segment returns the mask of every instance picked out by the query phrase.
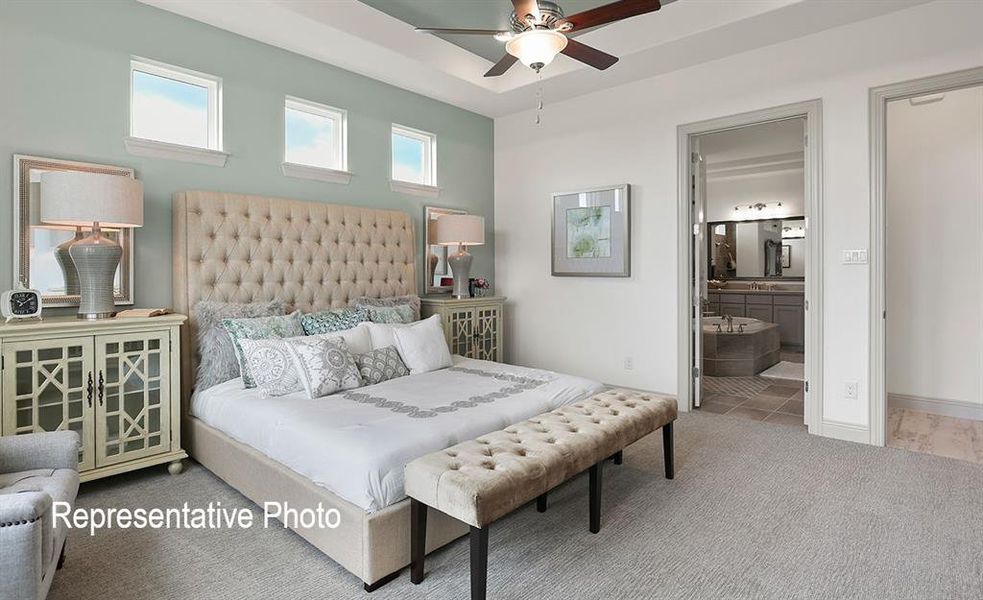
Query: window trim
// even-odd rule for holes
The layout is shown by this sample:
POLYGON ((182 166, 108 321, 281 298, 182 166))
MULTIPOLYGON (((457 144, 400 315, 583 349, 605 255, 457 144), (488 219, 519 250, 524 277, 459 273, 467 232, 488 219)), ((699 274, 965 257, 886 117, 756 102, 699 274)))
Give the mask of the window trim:
POLYGON ((347 110, 293 96, 287 95, 283 105, 283 132, 282 143, 283 161, 281 165, 281 172, 286 176, 308 179, 332 183, 339 183, 346 184, 350 183, 352 175, 348 168, 348 114, 347 110), (331 119, 337 124, 337 133, 335 141, 339 146, 340 168, 335 168, 291 162, 287 160, 287 139, 286 122, 288 110, 294 110, 331 119))
POLYGON ((222 78, 208 74, 146 58, 131 55, 129 71, 129 85, 128 140, 141 140, 140 147, 152 147, 142 142, 149 142, 153 145, 160 144, 167 144, 168 153, 173 155, 164 158, 173 158, 174 147, 192 149, 197 151, 189 154, 198 155, 202 150, 223 153, 222 78), (208 92, 207 121, 207 147, 191 146, 136 136, 133 133, 133 80, 134 70, 147 74, 205 88, 208 92))
POLYGON ((437 191, 437 136, 433 133, 393 123, 391 124, 390 145, 391 190, 413 193, 437 191), (395 175, 395 158, 392 137, 396 134, 423 142, 424 146, 424 182, 420 183, 398 179, 395 175))

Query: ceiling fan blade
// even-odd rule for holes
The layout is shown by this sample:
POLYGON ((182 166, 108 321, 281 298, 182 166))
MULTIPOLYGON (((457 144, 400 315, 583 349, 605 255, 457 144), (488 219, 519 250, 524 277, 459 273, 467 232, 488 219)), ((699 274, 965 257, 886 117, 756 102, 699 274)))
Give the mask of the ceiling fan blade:
POLYGON ((561 31, 567 33, 587 29, 616 21, 659 10, 661 6, 659 0, 621 0, 588 10, 566 17, 559 22, 561 26, 568 22, 572 27, 561 31))
POLYGON ((568 39, 568 42, 562 53, 588 65, 600 70, 605 70, 620 60, 619 58, 572 39, 568 39))
POLYGON ((499 76, 505 73, 518 59, 514 56, 510 54, 505 54, 503 58, 496 63, 489 71, 485 73, 484 77, 492 77, 499 76))
POLYGON ((541 15, 539 9, 537 0, 511 0, 515 10, 515 13, 520 20, 525 20, 526 15, 532 15, 536 23, 541 22, 541 15))
POLYGON ((420 33, 439 34, 468 35, 491 35, 491 36, 510 33, 503 30, 485 29, 448 28, 438 28, 416 27, 415 31, 420 33))

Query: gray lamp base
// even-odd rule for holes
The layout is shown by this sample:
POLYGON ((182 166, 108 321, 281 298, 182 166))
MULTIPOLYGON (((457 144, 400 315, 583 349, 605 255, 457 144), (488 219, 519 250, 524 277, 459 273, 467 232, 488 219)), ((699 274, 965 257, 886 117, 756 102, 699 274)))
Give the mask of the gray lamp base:
POLYGON ((80 291, 79 279, 77 270, 69 252, 71 245, 83 239, 84 235, 81 227, 76 227, 75 233, 73 238, 62 243, 55 248, 55 254, 56 260, 62 272, 65 285, 65 293, 72 296, 79 295, 80 291))
POLYGON ((110 318, 115 315, 114 283, 116 273, 122 253, 122 248, 114 241, 102 235, 97 223, 91 235, 73 244, 68 250, 78 272, 80 292, 80 302, 78 318, 92 320, 110 318))
POLYGON ((457 299, 470 298, 469 281, 470 270, 472 261, 472 256, 465 250, 463 246, 459 246, 458 252, 453 254, 448 257, 447 261, 452 270, 453 278, 453 285, 452 296, 457 299))

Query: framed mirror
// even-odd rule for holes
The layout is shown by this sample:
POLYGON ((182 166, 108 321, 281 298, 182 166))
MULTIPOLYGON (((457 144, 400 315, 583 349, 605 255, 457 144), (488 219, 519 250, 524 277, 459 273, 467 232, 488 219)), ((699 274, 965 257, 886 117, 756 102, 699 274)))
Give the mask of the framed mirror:
POLYGON ((806 243, 804 217, 788 217, 781 219, 774 219, 714 222, 708 223, 708 279, 719 281, 741 279, 763 279, 804 280, 806 243))
MULTIPOLYGON (((14 154, 13 176, 14 192, 13 204, 14 276, 13 286, 35 289, 41 293, 44 307, 70 307, 79 305, 79 282, 77 272, 68 253, 69 246, 75 241, 89 234, 89 229, 44 224, 40 219, 41 211, 40 180, 42 173, 50 171, 78 171, 134 177, 133 169, 122 167, 14 154)), ((133 305, 133 230, 129 228, 113 229, 103 227, 102 234, 115 240, 121 245, 123 252, 114 283, 114 296, 116 305, 133 305)))
POLYGON ((425 290, 426 294, 450 293, 452 289, 452 274, 447 262, 448 252, 448 247, 434 244, 433 240, 437 225, 437 220, 440 216, 455 214, 467 214, 466 211, 441 207, 425 206, 424 211, 424 233, 423 240, 424 246, 425 290))

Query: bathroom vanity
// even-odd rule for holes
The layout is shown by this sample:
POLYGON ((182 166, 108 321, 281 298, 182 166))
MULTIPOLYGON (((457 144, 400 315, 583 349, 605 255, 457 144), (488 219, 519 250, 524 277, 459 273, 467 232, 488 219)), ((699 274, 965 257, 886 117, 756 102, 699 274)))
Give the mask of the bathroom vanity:
POLYGON ((724 288, 707 290, 708 311, 713 314, 752 318, 767 323, 775 323, 778 327, 781 345, 790 349, 801 349, 804 345, 804 289, 781 289, 786 286, 779 286, 775 289, 747 289, 747 283, 728 282, 724 288))

